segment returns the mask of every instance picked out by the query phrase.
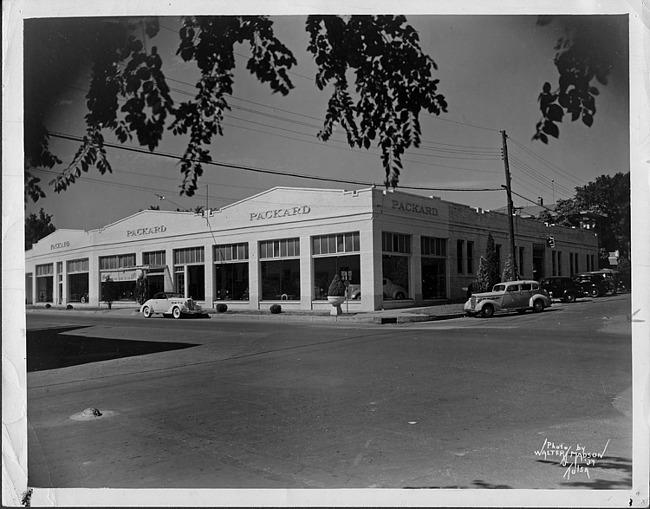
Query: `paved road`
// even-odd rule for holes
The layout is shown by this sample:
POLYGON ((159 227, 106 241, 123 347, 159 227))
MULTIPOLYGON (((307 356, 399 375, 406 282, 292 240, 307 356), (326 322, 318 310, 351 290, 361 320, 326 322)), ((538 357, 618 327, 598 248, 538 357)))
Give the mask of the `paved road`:
POLYGON ((540 314, 498 316, 488 320, 467 318, 432 323, 393 325, 225 321, 220 319, 191 320, 56 313, 28 313, 29 484, 34 487, 323 488, 409 487, 424 488, 629 488, 631 481, 631 360, 629 296, 621 295, 559 306, 540 314), (587 464, 586 456, 567 455, 567 466, 548 444, 585 447, 585 453, 606 453, 587 464), (84 417, 80 412, 94 406, 104 414, 100 417, 84 417))

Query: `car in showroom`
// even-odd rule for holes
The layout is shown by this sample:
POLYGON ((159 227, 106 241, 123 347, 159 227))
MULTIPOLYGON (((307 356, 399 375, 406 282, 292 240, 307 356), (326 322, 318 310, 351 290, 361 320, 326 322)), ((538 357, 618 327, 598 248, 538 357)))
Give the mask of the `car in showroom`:
POLYGON ((553 276, 540 279, 540 284, 542 289, 546 290, 549 295, 552 299, 557 299, 567 303, 573 303, 578 298, 584 295, 582 288, 573 278, 560 276, 553 276))
POLYGON ((177 293, 164 292, 160 292, 153 295, 153 297, 142 304, 140 311, 145 318, 149 318, 155 314, 161 314, 164 316, 171 316, 176 319, 182 316, 194 316, 205 315, 201 306, 194 302, 193 298, 186 298, 182 295, 177 293))
POLYGON ((504 282, 494 285, 492 291, 472 294, 463 307, 468 316, 480 316, 486 318, 492 317, 497 312, 515 311, 522 314, 529 310, 540 312, 552 305, 551 299, 546 291, 541 286, 539 282, 531 280, 519 280, 504 282))
MULTIPOLYGON (((400 285, 394 283, 389 279, 383 277, 383 299, 389 299, 402 300, 407 298, 408 293, 406 289, 400 285)), ((360 285, 356 284, 350 284, 348 287, 348 295, 350 299, 357 300, 361 298, 361 294, 360 285)))
POLYGON ((574 276, 575 280, 582 290, 584 295, 590 296, 594 298, 604 296, 609 294, 614 295, 617 293, 616 285, 611 274, 597 271, 591 272, 581 273, 574 276))

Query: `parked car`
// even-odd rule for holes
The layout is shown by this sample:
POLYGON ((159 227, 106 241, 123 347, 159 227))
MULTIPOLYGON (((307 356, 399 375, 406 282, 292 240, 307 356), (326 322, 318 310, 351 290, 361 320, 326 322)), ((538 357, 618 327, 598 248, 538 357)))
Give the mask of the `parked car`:
POLYGON ((614 282, 613 277, 609 274, 601 272, 588 272, 577 274, 574 278, 581 288, 584 294, 595 298, 609 294, 613 295, 617 293, 616 286, 614 282))
POLYGON ((627 291, 630 287, 629 281, 630 281, 629 273, 622 272, 618 270, 608 269, 600 269, 597 273, 605 273, 611 275, 613 279, 614 284, 617 290, 623 292, 627 291))
POLYGON ((464 305, 465 312, 471 316, 479 315, 486 318, 492 317, 496 311, 516 311, 522 314, 531 309, 535 312, 540 312, 552 305, 550 297, 537 281, 527 280, 502 282, 494 286, 491 292, 474 293, 464 305))
POLYGON ((166 292, 159 292, 141 306, 140 311, 146 319, 156 314, 170 315, 177 319, 184 315, 200 315, 204 313, 202 307, 194 302, 192 298, 186 298, 179 294, 166 292))
POLYGON ((584 295, 581 287, 573 278, 556 276, 552 277, 546 277, 541 279, 540 282, 542 289, 546 290, 549 295, 552 299, 559 299, 565 302, 570 303, 575 302, 576 298, 580 297, 584 295))

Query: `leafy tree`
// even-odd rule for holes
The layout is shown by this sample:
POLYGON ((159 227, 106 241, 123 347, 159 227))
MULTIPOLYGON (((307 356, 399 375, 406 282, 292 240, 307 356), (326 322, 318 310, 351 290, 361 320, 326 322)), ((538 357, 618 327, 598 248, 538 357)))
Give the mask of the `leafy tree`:
MULTIPOLYGON (((628 54, 620 49, 626 45, 626 23, 614 22, 610 16, 570 16, 562 19, 568 20, 565 29, 566 34, 557 41, 554 62, 559 74, 558 85, 554 89, 550 82, 544 82, 539 100, 542 118, 537 124, 533 139, 548 143, 549 137, 559 138, 559 126, 566 114, 573 121, 581 119, 584 125, 591 128, 596 112, 596 98, 599 94, 599 90, 594 84, 594 80, 601 85, 607 85, 611 70, 625 63, 628 54)), ((538 20, 538 25, 544 26, 554 20, 554 16, 541 16, 538 20)))
MULTIPOLYGON (((266 16, 189 16, 183 18, 177 54, 185 61, 195 63, 200 73, 195 98, 178 104, 173 101, 163 70, 163 62, 156 46, 150 43, 159 32, 158 19, 68 20, 67 25, 58 25, 56 40, 67 39, 72 44, 92 33, 87 55, 92 63, 91 83, 87 96, 86 134, 72 161, 51 183, 57 192, 64 190, 93 166, 102 174, 112 171, 105 149, 104 132, 111 132, 123 143, 133 138, 153 152, 158 146, 166 129, 189 138, 180 166, 183 177, 180 194, 193 195, 205 164, 212 160, 208 148, 214 136, 223 134, 223 114, 230 109, 228 97, 233 93, 236 45, 247 43, 252 54, 247 63, 248 71, 276 92, 286 95, 293 86, 287 73, 297 62, 291 51, 274 35, 273 22, 266 16)), ((401 16, 354 15, 350 16, 308 16, 305 25, 310 37, 308 49, 313 55, 317 66, 316 83, 319 89, 332 87, 323 128, 318 137, 328 141, 336 124, 344 127, 349 145, 368 148, 374 143, 380 146, 387 187, 398 185, 403 151, 420 143, 419 113, 423 110, 436 114, 446 111, 447 105, 443 95, 437 93, 438 80, 433 78, 436 63, 420 49, 418 33, 401 16), (355 105, 350 95, 348 77, 355 74, 355 91, 359 97, 355 105)), ((30 143, 26 146, 34 155, 26 158, 26 194, 35 201, 44 195, 38 180, 28 170, 33 167, 52 167, 61 162, 49 149, 47 134, 39 118, 27 118, 30 143)), ((26 29, 37 30, 44 27, 31 21, 26 29)))
POLYGON ((485 254, 480 257, 478 270, 476 278, 472 284, 472 290, 476 292, 490 291, 494 285, 500 282, 499 266, 497 256, 494 240, 490 232, 488 235, 485 254))
POLYGON ((32 248, 33 244, 55 231, 56 227, 51 223, 52 215, 45 213, 43 208, 41 208, 38 216, 34 213, 29 214, 25 219, 25 249, 27 250, 32 248))
POLYGON ((598 176, 596 180, 576 189, 576 196, 571 199, 558 201, 553 220, 557 225, 580 227, 581 213, 586 212, 597 215, 596 226, 601 253, 601 257, 606 258, 608 253, 617 250, 623 255, 628 256, 630 252, 631 218, 630 196, 630 173, 618 173, 612 176, 606 175, 598 176))
POLYGON ((504 266, 504 269, 502 273, 501 280, 503 282, 509 281, 513 281, 517 279, 517 275, 516 264, 513 259, 511 254, 509 255, 504 266))

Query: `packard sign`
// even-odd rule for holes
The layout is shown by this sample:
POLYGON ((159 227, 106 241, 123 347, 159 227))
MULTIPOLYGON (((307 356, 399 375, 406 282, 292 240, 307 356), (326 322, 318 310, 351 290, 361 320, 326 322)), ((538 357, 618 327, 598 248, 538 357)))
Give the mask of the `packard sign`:
POLYGON ((300 215, 305 215, 311 213, 311 207, 304 205, 306 206, 298 206, 290 208, 283 208, 250 213, 250 221, 255 221, 272 219, 283 218, 300 215))
POLYGON ((51 244, 51 250, 60 249, 65 248, 70 246, 70 242, 68 241, 63 241, 65 242, 60 242, 55 244, 51 244))
POLYGON ((166 232, 167 229, 165 225, 150 227, 145 227, 131 230, 127 230, 127 237, 135 237, 149 235, 153 235, 166 232))
POLYGON ((411 213, 425 215, 438 216, 438 209, 434 207, 429 206, 425 206, 417 203, 411 202, 402 202, 398 200, 392 199, 392 209, 396 210, 405 211, 411 213))

